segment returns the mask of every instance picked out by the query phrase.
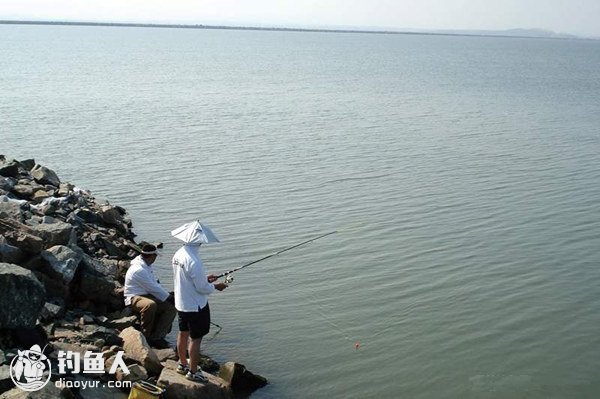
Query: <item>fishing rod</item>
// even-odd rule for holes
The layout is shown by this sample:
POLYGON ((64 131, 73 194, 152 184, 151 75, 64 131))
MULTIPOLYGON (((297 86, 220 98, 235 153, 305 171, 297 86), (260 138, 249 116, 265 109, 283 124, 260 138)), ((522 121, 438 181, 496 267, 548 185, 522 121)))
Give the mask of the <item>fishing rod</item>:
MULTIPOLYGON (((217 279, 228 276, 233 273, 237 271, 245 268, 249 266, 275 256, 290 250, 301 246, 317 240, 336 233, 339 231, 337 230, 327 233, 323 234, 317 237, 307 240, 295 245, 291 246, 270 254, 259 259, 250 262, 238 267, 215 276, 217 279)), ((232 280, 231 275, 228 279, 232 280)))

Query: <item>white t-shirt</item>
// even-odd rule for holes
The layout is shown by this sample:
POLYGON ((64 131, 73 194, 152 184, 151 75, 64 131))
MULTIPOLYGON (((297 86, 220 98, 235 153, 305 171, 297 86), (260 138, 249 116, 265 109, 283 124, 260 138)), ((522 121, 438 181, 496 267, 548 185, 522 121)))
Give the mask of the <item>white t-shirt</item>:
POLYGON ((189 245, 184 245, 175 254, 172 261, 174 280, 175 306, 178 311, 185 312, 196 312, 200 309, 205 307, 208 302, 208 297, 215 289, 214 284, 207 282, 207 275, 201 259, 198 253, 199 246, 189 245))
POLYGON ((132 260, 129 268, 126 273, 124 286, 125 304, 130 306, 132 297, 135 296, 147 295, 149 294, 161 301, 165 301, 170 294, 158 283, 151 266, 147 265, 141 256, 138 256, 132 260))

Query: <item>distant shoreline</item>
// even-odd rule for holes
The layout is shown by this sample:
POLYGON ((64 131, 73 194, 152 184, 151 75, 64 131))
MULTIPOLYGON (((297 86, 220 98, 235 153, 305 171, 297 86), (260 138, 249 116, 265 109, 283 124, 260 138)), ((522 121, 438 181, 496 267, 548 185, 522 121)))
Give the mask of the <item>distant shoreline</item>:
POLYGON ((167 24, 135 23, 86 22, 84 21, 36 21, 14 20, 0 20, 0 25, 48 25, 71 26, 110 27, 154 28, 196 29, 242 30, 261 31, 305 32, 330 33, 348 33, 371 34, 406 35, 447 36, 480 37, 488 37, 538 39, 543 39, 592 40, 594 39, 575 37, 553 37, 543 36, 523 35, 472 33, 430 32, 397 31, 391 30, 331 29, 271 27, 212 25, 167 24))

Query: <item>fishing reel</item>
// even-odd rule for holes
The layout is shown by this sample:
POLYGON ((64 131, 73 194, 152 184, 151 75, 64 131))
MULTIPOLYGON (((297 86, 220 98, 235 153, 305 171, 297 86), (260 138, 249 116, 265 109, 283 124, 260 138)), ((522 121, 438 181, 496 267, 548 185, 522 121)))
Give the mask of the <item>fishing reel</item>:
POLYGON ((225 281, 224 282, 229 285, 234 281, 234 279, 233 275, 230 274, 225 277, 225 281))

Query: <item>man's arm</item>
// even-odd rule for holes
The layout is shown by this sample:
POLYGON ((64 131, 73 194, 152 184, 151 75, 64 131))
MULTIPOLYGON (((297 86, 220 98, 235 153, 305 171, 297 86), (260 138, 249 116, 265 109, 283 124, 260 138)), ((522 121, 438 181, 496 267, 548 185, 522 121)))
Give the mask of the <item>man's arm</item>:
POLYGON ((215 286, 211 283, 208 282, 207 276, 203 273, 202 268, 197 265, 192 264, 189 270, 189 275, 192 281, 197 292, 204 295, 210 295, 215 290, 215 286))

